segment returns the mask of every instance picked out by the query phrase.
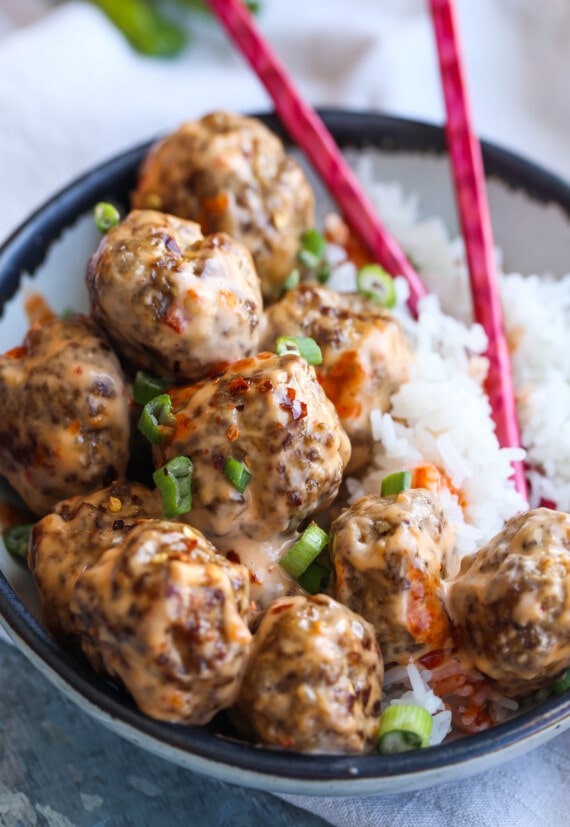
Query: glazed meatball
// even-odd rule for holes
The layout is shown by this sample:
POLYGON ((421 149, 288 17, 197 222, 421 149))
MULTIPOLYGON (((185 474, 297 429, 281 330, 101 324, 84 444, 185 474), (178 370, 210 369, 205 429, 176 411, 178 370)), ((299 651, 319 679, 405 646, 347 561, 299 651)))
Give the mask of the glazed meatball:
POLYGON ((205 376, 214 365, 258 352, 259 322, 262 305, 259 283, 250 254, 244 246, 222 232, 203 238, 198 224, 150 210, 131 212, 124 221, 107 232, 87 267, 87 279, 92 315, 108 332, 123 355, 138 367, 167 378, 192 380, 205 376))
POLYGON ((445 571, 445 563, 453 548, 454 535, 433 495, 425 489, 409 489, 391 497, 362 497, 340 515, 331 525, 330 550, 336 577, 334 596, 368 620, 374 627, 385 663, 399 662, 403 664, 445 644, 450 636, 450 625, 443 601, 442 575, 445 571))
POLYGON ((245 735, 263 744, 309 753, 354 753, 369 752, 374 748, 379 722, 383 664, 372 627, 364 620, 327 595, 282 598, 274 602, 264 616, 254 638, 250 659, 240 695, 232 716, 245 735))
POLYGON ((159 520, 142 522, 130 531, 123 544, 108 550, 77 579, 72 597, 71 606, 82 634, 82 648, 94 668, 122 682, 142 711, 154 718, 188 724, 205 724, 220 710, 232 704, 238 694, 252 636, 248 630, 249 578, 245 567, 228 562, 199 532, 186 525, 159 520))
POLYGON ((152 449, 157 469, 178 455, 189 457, 193 465, 191 510, 182 518, 198 528, 219 548, 225 550, 243 536, 259 541, 274 540, 277 535, 293 531, 306 517, 328 505, 337 494, 350 453, 349 443, 333 407, 317 381, 313 368, 300 356, 263 353, 255 357, 233 363, 219 377, 193 385, 171 389, 172 411, 177 423, 172 436, 163 444, 152 449), (251 477, 241 492, 224 471, 227 461, 239 463, 251 477))
POLYGON ((448 585, 448 603, 451 616, 459 630, 461 642, 480 671, 497 681, 505 695, 516 696, 526 694, 549 684, 558 673, 570 666, 570 516, 565 513, 539 508, 513 517, 506 523, 505 528, 476 553, 463 559, 460 574, 448 585))
POLYGON ((399 323, 389 312, 359 295, 337 293, 316 283, 304 283, 286 293, 280 301, 268 308, 266 328, 262 344, 263 349, 274 349, 278 336, 307 336, 313 338, 321 348, 323 361, 316 369, 318 378, 328 396, 334 404, 351 442, 352 450, 351 460, 347 471, 351 473, 364 465, 370 458, 372 443, 370 412, 375 409, 385 412, 389 410, 391 397, 408 377, 408 368, 412 358, 409 346, 399 323))
POLYGON ((312 190, 300 166, 286 153, 280 139, 256 119, 216 111, 196 121, 182 125, 179 130, 155 145, 142 165, 138 186, 131 200, 135 208, 159 209, 200 223, 205 233, 225 232, 244 243, 252 253, 265 297, 274 298, 279 295, 282 284, 295 266, 302 233, 314 224, 314 198, 312 190))
POLYGON ((138 483, 119 482, 87 496, 76 496, 58 503, 51 512, 36 523, 30 537, 28 563, 36 584, 45 626, 53 636, 68 646, 77 646, 78 636, 74 618, 70 611, 71 596, 76 581, 81 572, 98 561, 104 551, 123 542, 128 532, 141 520, 161 517, 162 505, 157 491, 150 491, 138 483))
POLYGON ((127 461, 130 429, 128 392, 118 360, 87 317, 77 315, 67 318, 53 318, 31 328, 21 346, 0 357, 0 392, 4 412, 0 425, 0 469, 29 508, 37 514, 44 514, 59 501, 72 495, 92 492, 124 476, 127 461))

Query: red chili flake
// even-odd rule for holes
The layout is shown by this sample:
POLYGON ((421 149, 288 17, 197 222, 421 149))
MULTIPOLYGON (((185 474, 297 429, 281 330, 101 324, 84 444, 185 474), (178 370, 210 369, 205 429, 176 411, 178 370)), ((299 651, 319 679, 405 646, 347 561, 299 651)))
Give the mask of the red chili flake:
POLYGON ((194 539, 186 538, 185 537, 184 543, 186 547, 186 548, 189 552, 194 550, 198 544, 198 543, 197 539, 193 538, 194 539))
POLYGON ((296 399, 296 393, 294 389, 288 386, 287 391, 287 395, 285 399, 280 402, 280 407, 285 410, 289 411, 294 421, 304 418, 307 414, 307 406, 305 402, 296 399))
POLYGON ((270 379, 264 379, 263 381, 259 383, 258 388, 258 390, 262 393, 266 393, 272 390, 273 388, 273 384, 270 379))
POLYGON ((171 305, 167 311, 163 322, 177 333, 181 333, 187 328, 187 320, 181 310, 174 305, 171 305))
POLYGON ((240 555, 235 552, 236 551, 230 550, 226 553, 226 558, 231 562, 239 564, 241 563, 241 560, 239 556, 240 555))
POLYGON ((5 353, 5 357, 12 359, 19 359, 28 355, 28 348, 24 346, 19 346, 13 348, 5 353))
POLYGON ((230 382, 229 387, 229 392, 232 394, 236 394, 241 393, 248 390, 249 386, 248 382, 241 376, 230 382))
POLYGON ((275 614, 280 613, 291 607, 294 604, 290 603, 285 603, 274 607, 270 609, 269 610, 270 613, 275 614))
POLYGON ((240 434, 238 426, 234 422, 227 428, 226 435, 231 442, 233 442, 237 440, 240 434))

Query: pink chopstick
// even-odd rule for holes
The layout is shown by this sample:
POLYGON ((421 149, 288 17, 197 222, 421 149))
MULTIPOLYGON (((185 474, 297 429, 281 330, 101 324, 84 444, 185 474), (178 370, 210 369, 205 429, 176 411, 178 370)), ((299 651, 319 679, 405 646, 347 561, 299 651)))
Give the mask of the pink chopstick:
MULTIPOLYGON (((497 437, 501 446, 520 447, 520 440, 508 346, 505 333, 497 277, 492 230, 486 190, 481 147, 472 126, 472 119, 453 0, 429 0, 436 41, 447 116, 446 129, 447 141, 451 160, 457 204, 467 255, 475 319, 484 327, 489 343, 487 354, 490 364, 486 387, 496 427, 497 437)), ((515 487, 526 499, 527 489, 523 463, 516 460, 513 464, 515 487)))
POLYGON ((343 212, 350 226, 369 250, 374 259, 392 275, 403 275, 409 284, 410 294, 408 303, 412 312, 417 315, 417 302, 427 292, 418 275, 396 242, 381 224, 375 210, 325 125, 313 109, 303 100, 282 64, 259 32, 253 19, 242 0, 207 0, 209 5, 267 90, 282 121, 293 139, 307 156, 343 212))

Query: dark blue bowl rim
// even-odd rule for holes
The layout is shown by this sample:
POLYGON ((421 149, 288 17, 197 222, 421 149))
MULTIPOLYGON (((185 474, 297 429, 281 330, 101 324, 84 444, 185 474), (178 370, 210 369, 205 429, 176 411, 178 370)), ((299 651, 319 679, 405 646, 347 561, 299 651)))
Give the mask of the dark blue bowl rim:
MULTIPOLYGON (((303 782, 341 782, 427 776, 451 768, 509 749, 547 731, 555 734, 570 714, 570 696, 552 697, 543 704, 489 730, 424 750, 391 756, 358 756, 300 755, 254 747, 226 736, 222 727, 189 728, 156 721, 142 714, 125 694, 98 676, 83 662, 58 647, 26 608, 0 571, 0 614, 14 641, 31 660, 39 664, 50 679, 85 700, 93 715, 125 726, 131 739, 159 746, 161 754, 170 749, 176 762, 178 752, 227 768, 231 771, 244 771, 258 778, 260 784, 271 788, 271 778, 303 782)), ((144 143, 105 162, 64 188, 24 222, 0 248, 0 307, 16 292, 22 273, 33 273, 42 263, 52 242, 100 199, 112 199, 127 206, 137 167, 151 143, 144 143)), ((326 109, 319 111, 340 146, 375 146, 389 152, 410 151, 440 155, 445 153, 445 132, 440 126, 373 113, 326 109)), ((556 204, 570 217, 570 186, 560 178, 529 161, 495 145, 482 142, 486 173, 542 202, 556 204)), ((274 114, 257 113, 273 130, 288 138, 274 114)))

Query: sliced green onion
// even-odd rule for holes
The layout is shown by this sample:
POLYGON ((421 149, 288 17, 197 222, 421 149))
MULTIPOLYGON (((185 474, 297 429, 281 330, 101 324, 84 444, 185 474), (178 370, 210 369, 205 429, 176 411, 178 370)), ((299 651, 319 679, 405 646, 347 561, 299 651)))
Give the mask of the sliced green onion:
POLYGON ((390 474, 383 478, 381 485, 381 497, 395 495, 410 488, 411 484, 411 472, 407 471, 403 471, 390 474))
POLYGON ((431 714, 423 707, 405 704, 392 704, 385 709, 381 717, 377 744, 379 753, 388 754, 402 752, 427 747, 429 743, 433 720, 431 714))
POLYGON ((387 308, 394 308, 397 298, 394 282, 391 276, 381 267, 375 264, 370 264, 360 268, 357 273, 357 287, 359 291, 368 298, 380 305, 387 308))
POLYGON ((289 275, 282 285, 282 293, 286 292, 296 287, 300 282, 300 274, 299 269, 296 268, 291 271, 289 275))
POLYGON ((562 694, 567 691, 570 687, 570 670, 566 670, 560 678, 555 682, 550 687, 552 691, 556 694, 562 694))
POLYGON ((293 577, 297 579, 304 573, 326 547, 329 541, 328 534, 315 523, 311 523, 305 530, 301 536, 288 551, 280 561, 280 565, 293 577))
POLYGON ((313 562, 308 567, 298 578, 298 583, 310 594, 319 594, 323 592, 326 586, 330 576, 330 569, 329 569, 317 562, 313 562))
POLYGON ((322 363, 322 353, 318 344, 310 337, 296 337, 280 336, 276 341, 276 351, 277 355, 284 355, 290 353, 294 353, 302 356, 310 365, 318 365, 322 363))
POLYGON ((191 489, 192 463, 188 457, 178 456, 172 459, 153 473, 153 480, 161 494, 164 518, 169 519, 174 519, 179 516, 186 513, 191 509, 192 501, 191 489))
POLYGON ((309 269, 313 270, 317 269, 325 254, 326 250, 326 242, 323 236, 315 229, 309 229, 301 236, 301 248, 298 254, 298 258, 301 264, 309 269))
POLYGON ((135 402, 143 406, 158 396, 171 384, 169 381, 159 377, 155 377, 143 371, 137 371, 133 385, 133 397, 135 402))
POLYGON ((327 261, 323 261, 320 266, 317 273, 317 278, 318 282, 322 284, 326 284, 329 280, 331 276, 331 266, 327 261))
POLYGON ((14 560, 23 566, 27 567, 29 537, 35 524, 20 524, 6 528, 3 533, 4 544, 7 551, 14 560))
POLYGON ((176 427, 176 420, 171 411, 172 402, 169 394, 162 394, 155 397, 145 404, 138 423, 138 428, 150 443, 154 445, 160 445, 172 436, 176 427))
POLYGON ((105 233, 120 222, 120 215, 116 207, 110 203, 106 202, 98 202, 94 209, 94 221, 97 228, 103 233, 105 233))
POLYGON ((223 472, 226 477, 239 492, 243 493, 248 484, 251 479, 251 475, 246 468, 244 464, 230 457, 226 459, 223 469, 223 472))

